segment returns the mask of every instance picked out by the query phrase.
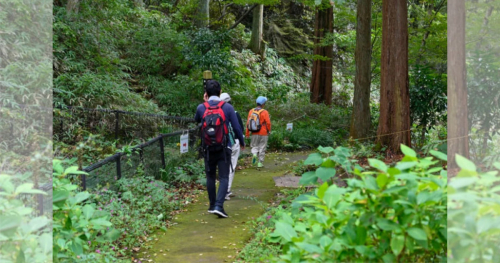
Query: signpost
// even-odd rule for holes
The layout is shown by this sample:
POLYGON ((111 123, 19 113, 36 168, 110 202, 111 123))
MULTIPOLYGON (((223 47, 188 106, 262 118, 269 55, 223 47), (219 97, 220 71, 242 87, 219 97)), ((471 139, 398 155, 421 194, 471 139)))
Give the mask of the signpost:
POLYGON ((189 140, 189 133, 185 133, 187 134, 182 134, 180 137, 180 154, 188 152, 189 140))
POLYGON ((205 90, 206 87, 206 82, 211 79, 212 79, 212 72, 208 70, 207 70, 203 72, 203 86, 205 90))
POLYGON ((287 126, 286 130, 292 132, 293 128, 293 123, 288 123, 287 126))

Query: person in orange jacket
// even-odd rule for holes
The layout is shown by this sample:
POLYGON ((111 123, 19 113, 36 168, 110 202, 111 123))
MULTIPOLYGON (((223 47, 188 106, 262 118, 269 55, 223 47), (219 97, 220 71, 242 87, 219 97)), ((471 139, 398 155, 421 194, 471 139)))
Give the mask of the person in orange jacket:
POLYGON ((248 115, 247 122, 246 137, 249 137, 250 131, 252 135, 251 138, 251 151, 253 155, 252 164, 254 164, 258 161, 257 165, 259 168, 263 167, 264 158, 268 140, 268 136, 271 131, 271 123, 268 111, 264 109, 267 98, 262 96, 259 96, 256 101, 257 107, 250 110, 248 115))

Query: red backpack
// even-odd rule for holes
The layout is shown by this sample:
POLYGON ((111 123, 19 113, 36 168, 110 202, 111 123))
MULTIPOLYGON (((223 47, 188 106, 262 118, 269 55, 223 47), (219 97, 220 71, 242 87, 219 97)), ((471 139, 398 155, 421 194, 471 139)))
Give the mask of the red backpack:
POLYGON ((208 102, 203 103, 206 108, 202 118, 201 135, 202 143, 207 150, 212 151, 220 150, 227 146, 227 142, 228 130, 226 123, 226 118, 222 108, 225 102, 221 101, 215 106, 210 106, 208 102))

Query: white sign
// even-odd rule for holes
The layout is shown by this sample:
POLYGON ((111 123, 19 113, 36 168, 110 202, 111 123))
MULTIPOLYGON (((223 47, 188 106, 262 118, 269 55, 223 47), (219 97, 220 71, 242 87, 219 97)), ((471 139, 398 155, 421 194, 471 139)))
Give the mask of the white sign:
POLYGON ((187 133, 180 136, 180 153, 184 153, 188 152, 188 146, 189 134, 187 133))
POLYGON ((290 131, 290 133, 293 129, 293 123, 288 123, 287 125, 287 129, 286 127, 287 131, 290 131))

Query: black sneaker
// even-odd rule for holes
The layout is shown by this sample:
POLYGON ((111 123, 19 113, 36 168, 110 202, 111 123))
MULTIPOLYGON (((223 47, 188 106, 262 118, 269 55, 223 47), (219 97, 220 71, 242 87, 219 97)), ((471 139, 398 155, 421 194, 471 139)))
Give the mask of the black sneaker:
POLYGON ((213 209, 214 211, 214 206, 210 206, 207 212, 213 214, 214 213, 213 209))
POLYGON ((218 206, 216 206, 212 212, 214 214, 218 215, 219 218, 226 218, 229 216, 225 213, 224 209, 218 206))

